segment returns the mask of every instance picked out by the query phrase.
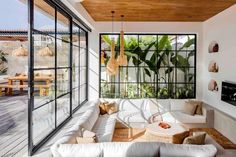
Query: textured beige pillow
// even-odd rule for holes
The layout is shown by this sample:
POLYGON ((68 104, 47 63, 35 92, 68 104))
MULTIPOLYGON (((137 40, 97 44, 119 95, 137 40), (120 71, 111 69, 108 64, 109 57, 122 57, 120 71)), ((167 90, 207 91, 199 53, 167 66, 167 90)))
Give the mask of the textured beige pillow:
POLYGON ((118 110, 117 104, 114 102, 104 105, 106 106, 106 111, 109 115, 117 112, 118 110))
POLYGON ((186 100, 185 105, 183 112, 190 115, 194 115, 196 111, 197 104, 193 104, 188 101, 187 102, 186 100))
POLYGON ((77 144, 78 143, 96 143, 94 138, 88 137, 76 137, 77 144))
POLYGON ((183 144, 191 144, 200 145, 204 145, 205 144, 205 140, 206 134, 205 132, 195 132, 194 131, 193 136, 186 137, 183 142, 183 144))
POLYGON ((197 105, 195 114, 200 115, 204 114, 202 112, 202 110, 203 102, 201 101, 194 100, 190 100, 188 101, 192 104, 196 104, 197 105))
POLYGON ((103 115, 107 113, 106 108, 106 104, 108 104, 108 102, 100 102, 99 107, 101 116, 102 115, 103 115))

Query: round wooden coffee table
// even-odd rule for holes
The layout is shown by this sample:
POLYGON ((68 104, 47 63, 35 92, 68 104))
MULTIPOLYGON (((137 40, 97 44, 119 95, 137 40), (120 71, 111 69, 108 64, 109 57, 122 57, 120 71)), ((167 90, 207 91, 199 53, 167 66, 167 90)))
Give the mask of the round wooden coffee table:
POLYGON ((171 127, 167 129, 165 129, 159 126, 159 123, 161 122, 154 122, 156 123, 149 124, 147 125, 145 134, 148 141, 155 141, 169 143, 182 144, 183 141, 185 137, 186 137, 189 135, 189 131, 184 128, 184 127, 177 123, 168 123, 171 127))

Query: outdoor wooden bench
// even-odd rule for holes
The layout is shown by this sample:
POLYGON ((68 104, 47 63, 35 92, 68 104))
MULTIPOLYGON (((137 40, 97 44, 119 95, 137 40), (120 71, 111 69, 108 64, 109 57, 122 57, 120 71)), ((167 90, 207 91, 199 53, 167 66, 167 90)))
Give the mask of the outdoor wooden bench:
MULTIPOLYGON (((21 93, 22 93, 24 88, 28 88, 28 85, 14 85, 4 84, 0 84, 0 96, 4 95, 3 94, 3 90, 4 88, 5 95, 13 95, 13 90, 10 90, 8 89, 19 88, 21 93)), ((38 88, 39 90, 39 95, 42 96, 47 96, 49 93, 49 88, 52 86, 49 84, 45 85, 34 85, 34 88, 38 88)))

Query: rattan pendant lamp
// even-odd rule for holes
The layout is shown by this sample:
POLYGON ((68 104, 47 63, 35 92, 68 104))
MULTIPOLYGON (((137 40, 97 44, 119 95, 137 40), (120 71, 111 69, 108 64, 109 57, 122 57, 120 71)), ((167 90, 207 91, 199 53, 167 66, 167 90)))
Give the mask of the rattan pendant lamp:
POLYGON ((48 46, 48 44, 46 47, 41 49, 38 51, 38 55, 43 57, 47 56, 51 56, 49 57, 53 56, 53 53, 48 46))
POLYGON ((124 37, 123 24, 124 18, 123 20, 124 16, 125 15, 121 15, 121 24, 120 39, 120 55, 118 57, 117 61, 120 67, 121 66, 127 66, 127 56, 125 55, 124 48, 124 37))
MULTIPOLYGON (((112 37, 111 40, 111 55, 109 60, 107 64, 106 70, 108 75, 113 76, 111 75, 116 75, 118 70, 118 64, 116 59, 115 58, 115 48, 114 37, 112 37)), ((111 10, 112 16, 112 33, 113 33, 114 17, 114 13, 116 12, 112 11, 111 10)))
POLYGON ((14 50, 13 49, 12 55, 13 53, 13 56, 21 57, 25 57, 28 56, 28 50, 27 49, 23 47, 23 45, 20 46, 20 47, 14 50))

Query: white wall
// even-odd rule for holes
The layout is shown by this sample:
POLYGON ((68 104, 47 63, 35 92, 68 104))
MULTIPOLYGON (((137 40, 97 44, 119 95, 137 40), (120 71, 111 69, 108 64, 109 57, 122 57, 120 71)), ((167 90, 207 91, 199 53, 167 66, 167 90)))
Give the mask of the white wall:
POLYGON ((236 107, 221 101, 221 83, 226 80, 236 82, 236 38, 235 40, 236 34, 236 4, 230 8, 224 11, 208 20, 203 23, 203 30, 204 38, 203 51, 204 57, 203 80, 204 78, 203 87, 203 97, 204 101, 226 113, 227 113, 236 118, 236 107), (218 42, 219 46, 219 53, 209 54, 208 51, 208 46, 210 42, 214 40, 218 42), (219 88, 219 92, 214 92, 208 91, 208 83, 211 78, 215 79, 217 81, 219 88), (211 60, 217 61, 219 68, 219 73, 208 73, 208 65, 211 60))
MULTIPOLYGON (((236 107, 225 102, 221 101, 221 89, 222 81, 229 81, 236 82, 236 38, 235 40, 236 34, 236 5, 235 5, 215 16, 208 20, 203 23, 203 30, 204 38, 203 51, 204 57, 203 55, 204 60, 203 77, 203 100, 214 107, 227 114, 231 116, 236 118, 236 107), (219 53, 209 54, 208 51, 208 46, 211 41, 217 41, 219 45, 219 53), (217 61, 219 68, 219 73, 208 73, 208 65, 211 60, 217 61), (218 82, 219 92, 214 92, 208 91, 208 83, 210 79, 214 79, 218 82)), ((220 112, 216 111, 215 114, 215 121, 214 125, 216 129, 234 142, 236 142, 236 137, 234 131, 236 128, 236 122, 220 112)))

